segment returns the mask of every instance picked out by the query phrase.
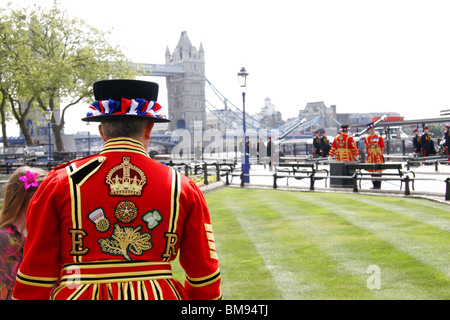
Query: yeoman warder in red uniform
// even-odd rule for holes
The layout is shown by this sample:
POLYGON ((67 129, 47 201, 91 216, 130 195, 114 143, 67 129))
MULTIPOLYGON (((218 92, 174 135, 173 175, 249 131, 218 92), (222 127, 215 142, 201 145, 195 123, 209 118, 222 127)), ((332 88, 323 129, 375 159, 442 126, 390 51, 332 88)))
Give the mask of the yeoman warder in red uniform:
POLYGON ((353 137, 348 134, 349 125, 341 125, 341 132, 334 138, 331 149, 329 153, 329 157, 330 161, 334 156, 336 159, 336 161, 359 161, 359 152, 353 137))
POLYGON ((151 131, 155 123, 170 121, 163 115, 161 106, 157 103, 158 85, 150 82, 131 80, 107 80, 94 83, 95 102, 90 106, 88 114, 84 121, 100 122, 99 129, 105 143, 100 153, 70 162, 54 169, 40 186, 31 203, 27 220, 28 235, 25 246, 23 261, 18 273, 13 294, 13 299, 220 299, 222 295, 219 287, 221 278, 210 216, 202 193, 191 180, 172 169, 154 161, 147 154, 151 131), (171 262, 177 257, 187 276, 183 285, 172 277, 171 262))
MULTIPOLYGON (((369 135, 364 138, 365 147, 367 152, 366 163, 372 163, 376 164, 385 163, 383 154, 385 147, 384 139, 381 135, 377 134, 375 130, 376 126, 374 123, 368 123, 367 128, 369 135)), ((381 180, 373 180, 373 189, 381 189, 381 180)), ((375 176, 381 175, 381 170, 375 169, 377 170, 367 170, 374 173, 372 174, 375 176)))

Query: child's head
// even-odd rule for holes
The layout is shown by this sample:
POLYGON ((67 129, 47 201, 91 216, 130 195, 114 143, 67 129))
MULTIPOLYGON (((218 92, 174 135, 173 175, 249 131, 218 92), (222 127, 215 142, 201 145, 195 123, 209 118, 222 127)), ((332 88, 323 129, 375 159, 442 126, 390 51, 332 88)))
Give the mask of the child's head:
POLYGON ((2 191, 3 197, 3 202, 0 214, 0 228, 13 223, 20 218, 22 214, 25 214, 31 199, 37 189, 37 187, 45 178, 47 174, 45 170, 38 168, 34 168, 26 166, 22 166, 17 169, 10 177, 8 181, 4 186, 2 191))

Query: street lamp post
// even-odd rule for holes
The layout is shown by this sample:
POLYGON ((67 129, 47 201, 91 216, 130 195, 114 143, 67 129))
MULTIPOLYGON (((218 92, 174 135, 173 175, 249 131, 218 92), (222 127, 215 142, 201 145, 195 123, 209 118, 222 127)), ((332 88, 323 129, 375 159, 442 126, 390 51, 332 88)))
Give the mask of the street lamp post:
POLYGON ((243 108, 243 150, 241 171, 244 175, 244 183, 249 183, 250 181, 249 171, 250 171, 249 155, 247 147, 246 124, 245 106, 246 84, 247 76, 249 75, 245 68, 246 67, 242 67, 238 73, 238 77, 240 82, 241 90, 242 88, 243 108))
POLYGON ((51 166, 52 153, 51 146, 51 128, 52 112, 48 106, 45 112, 45 119, 46 119, 48 123, 48 127, 49 145, 49 159, 48 157, 49 162, 49 166, 51 166))

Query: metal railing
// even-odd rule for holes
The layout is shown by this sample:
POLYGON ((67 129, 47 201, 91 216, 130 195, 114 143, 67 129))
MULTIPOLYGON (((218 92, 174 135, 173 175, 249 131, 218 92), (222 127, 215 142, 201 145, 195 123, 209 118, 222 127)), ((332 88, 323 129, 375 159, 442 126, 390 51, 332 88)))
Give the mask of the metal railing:
MULTIPOLYGON (((335 178, 340 179, 351 179, 351 184, 346 189, 351 189, 355 193, 361 190, 361 181, 400 181, 400 191, 405 184, 404 193, 405 196, 411 196, 415 181, 433 181, 445 183, 445 189, 444 196, 445 200, 450 201, 450 177, 442 178, 431 178, 433 177, 420 178, 415 176, 414 172, 409 170, 408 162, 406 166, 409 172, 414 174, 411 176, 407 174, 396 177, 391 176, 371 176, 361 175, 358 171, 349 175, 332 175, 326 170, 317 170, 319 163, 323 164, 327 163, 322 161, 313 163, 309 162, 311 169, 297 172, 289 171, 276 171, 272 173, 263 174, 259 173, 251 173, 247 176, 260 177, 270 177, 272 180, 272 188, 278 189, 278 179, 294 179, 298 180, 305 179, 309 179, 309 190, 314 192, 316 180, 325 180, 325 186, 327 189, 327 180, 335 178), (302 174, 302 176, 294 174, 302 174), (358 181, 360 186, 358 188, 358 181)), ((233 161, 229 162, 221 160, 211 161, 201 161, 186 163, 181 162, 177 163, 170 161, 167 165, 174 168, 197 183, 202 183, 207 186, 211 181, 220 181, 224 180, 225 185, 231 185, 234 177, 239 177, 241 187, 245 187, 244 179, 245 175, 241 171, 236 171, 237 163, 234 158, 233 161)), ((50 162, 36 162, 17 164, 8 163, 0 164, 0 172, 10 174, 16 169, 24 164, 49 170, 60 163, 55 161, 50 162)), ((442 157, 431 159, 416 159, 422 162, 443 162, 442 157)), ((6 183, 8 180, 1 180, 0 185, 6 183)), ((329 188, 334 188, 330 184, 329 188)))

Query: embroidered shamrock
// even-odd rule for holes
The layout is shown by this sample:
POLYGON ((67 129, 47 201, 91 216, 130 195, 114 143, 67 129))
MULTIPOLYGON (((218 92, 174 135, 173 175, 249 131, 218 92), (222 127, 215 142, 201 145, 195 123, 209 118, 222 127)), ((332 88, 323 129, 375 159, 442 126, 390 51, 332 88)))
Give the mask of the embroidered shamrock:
POLYGON ((38 173, 31 173, 29 170, 28 172, 27 170, 26 175, 20 177, 19 180, 23 182, 24 182, 25 191, 26 190, 27 190, 31 187, 38 187, 38 183, 36 180, 38 173))
POLYGON ((162 220, 162 217, 158 210, 154 210, 146 213, 142 218, 147 224, 148 228, 151 230, 157 227, 162 220))

